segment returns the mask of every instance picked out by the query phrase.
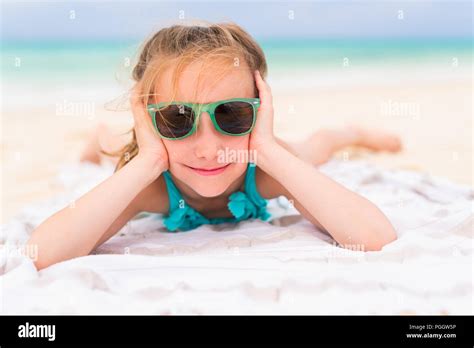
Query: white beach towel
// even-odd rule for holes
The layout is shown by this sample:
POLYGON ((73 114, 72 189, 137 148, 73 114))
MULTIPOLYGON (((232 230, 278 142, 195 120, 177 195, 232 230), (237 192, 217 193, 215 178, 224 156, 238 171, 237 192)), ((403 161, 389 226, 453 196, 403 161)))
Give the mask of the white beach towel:
POLYGON ((473 314, 473 189, 421 173, 399 170, 384 170, 362 161, 344 161, 334 159, 320 167, 321 171, 347 187, 371 200, 386 214, 397 230, 398 239, 378 252, 353 251, 337 247, 331 239, 302 218, 284 197, 269 201, 269 210, 274 218, 270 223, 259 220, 244 221, 236 225, 227 224, 201 227, 188 232, 166 233, 160 216, 142 214, 130 222, 115 236, 90 255, 59 263, 37 272, 32 261, 21 252, 21 248, 37 225, 112 174, 114 168, 109 164, 74 163, 62 166, 57 181, 67 188, 66 193, 45 201, 28 205, 11 221, 2 225, 0 264, 1 313, 13 314, 279 314, 473 314))

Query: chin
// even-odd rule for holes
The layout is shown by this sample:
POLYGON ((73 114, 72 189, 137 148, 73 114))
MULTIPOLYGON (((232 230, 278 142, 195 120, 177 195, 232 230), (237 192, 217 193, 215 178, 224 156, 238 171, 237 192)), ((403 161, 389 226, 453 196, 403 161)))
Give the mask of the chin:
POLYGON ((182 168, 184 174, 183 177, 183 181, 193 189, 197 193, 201 196, 209 198, 218 196, 224 193, 233 182, 244 172, 246 167, 242 167, 237 163, 231 163, 222 173, 215 175, 202 175, 183 165, 182 168))
POLYGON ((190 185, 196 193, 203 197, 209 198, 216 197, 224 193, 229 186, 227 183, 219 186, 214 185, 211 187, 202 182, 197 182, 190 185))
POLYGON ((209 198, 218 196, 225 192, 232 182, 231 178, 223 173, 214 177, 204 177, 198 174, 189 173, 187 177, 186 183, 197 193, 201 196, 209 198))

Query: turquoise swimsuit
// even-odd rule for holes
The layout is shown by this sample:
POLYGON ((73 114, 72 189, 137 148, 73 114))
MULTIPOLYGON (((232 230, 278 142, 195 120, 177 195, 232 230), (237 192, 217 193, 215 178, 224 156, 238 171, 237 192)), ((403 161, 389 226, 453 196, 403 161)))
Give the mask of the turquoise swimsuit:
POLYGON ((257 191, 255 180, 255 172, 256 164, 249 163, 246 174, 244 192, 238 191, 231 194, 227 206, 234 217, 218 218, 214 218, 208 219, 187 204, 182 197, 182 195, 173 182, 169 170, 163 173, 167 187, 169 199, 169 213, 164 219, 164 224, 169 231, 174 232, 178 230, 183 231, 188 231, 196 228, 204 224, 216 224, 228 222, 237 222, 248 219, 260 218, 265 221, 272 215, 266 210, 267 202, 257 191))

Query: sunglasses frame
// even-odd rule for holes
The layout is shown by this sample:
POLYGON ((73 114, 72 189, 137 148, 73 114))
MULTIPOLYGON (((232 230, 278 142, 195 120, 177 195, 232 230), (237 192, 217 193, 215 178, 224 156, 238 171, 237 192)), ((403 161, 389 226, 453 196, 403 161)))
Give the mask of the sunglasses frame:
POLYGON ((233 136, 242 136, 250 133, 253 129, 256 121, 257 111, 260 105, 260 98, 232 98, 204 104, 175 101, 173 102, 164 102, 156 104, 148 104, 147 109, 156 130, 161 137, 168 140, 179 140, 187 137, 195 133, 200 117, 203 112, 207 112, 209 114, 214 126, 216 130, 223 134, 233 136), (161 134, 156 123, 156 112, 168 105, 183 105, 191 108, 195 115, 197 115, 194 120, 193 127, 188 133, 183 136, 175 138, 173 137, 167 137, 161 134), (233 101, 249 103, 253 109, 253 117, 252 124, 249 130, 243 133, 237 134, 228 133, 220 128, 215 118, 215 109, 220 105, 229 102, 233 102, 233 101))

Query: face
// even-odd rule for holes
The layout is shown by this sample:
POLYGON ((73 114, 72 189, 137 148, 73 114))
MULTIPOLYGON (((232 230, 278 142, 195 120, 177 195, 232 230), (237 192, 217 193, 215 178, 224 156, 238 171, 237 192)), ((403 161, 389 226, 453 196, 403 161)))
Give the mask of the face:
MULTIPOLYGON (((176 140, 162 139, 169 156, 169 170, 179 181, 200 196, 205 197, 214 197, 223 194, 229 186, 241 177, 247 168, 247 164, 236 154, 242 154, 248 151, 250 134, 239 136, 231 136, 222 134, 216 130, 208 113, 204 112, 200 116, 197 131, 184 139, 176 140), (212 171, 205 171, 216 168, 220 169, 212 171)), ((203 69, 202 62, 195 62, 186 67, 179 78, 177 91, 174 100, 199 103, 208 103, 231 98, 254 98, 254 80, 250 70, 241 66, 229 68, 224 75, 219 69, 203 69)), ((156 103, 172 101, 171 81, 172 73, 170 69, 161 74, 157 89, 156 103)))

